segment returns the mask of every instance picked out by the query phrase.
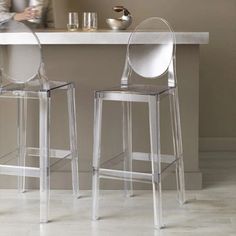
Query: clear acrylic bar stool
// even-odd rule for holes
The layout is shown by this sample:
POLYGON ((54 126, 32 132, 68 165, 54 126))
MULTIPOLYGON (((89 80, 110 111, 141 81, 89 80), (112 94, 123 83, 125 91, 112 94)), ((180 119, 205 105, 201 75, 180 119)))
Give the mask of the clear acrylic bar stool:
POLYGON ((94 129, 93 164, 93 207, 92 218, 96 221, 99 217, 99 199, 100 179, 105 178, 109 179, 124 180, 125 192, 127 196, 132 196, 133 192, 132 185, 133 181, 148 183, 152 183, 153 195, 154 221, 154 226, 159 229, 163 226, 162 219, 162 199, 161 180, 162 174, 169 168, 162 169, 161 163, 166 163, 169 167, 175 164, 176 173, 178 200, 182 205, 185 201, 185 194, 184 171, 182 142, 177 82, 175 67, 175 54, 176 48, 175 39, 175 35, 167 21, 161 18, 153 17, 145 20, 137 26, 130 36, 127 48, 126 62, 121 80, 121 86, 95 92, 94 129), (118 101, 122 102, 123 110, 123 150, 122 155, 118 155, 110 160, 105 162, 105 167, 101 167, 101 142, 102 120, 102 111, 103 101, 118 101), (132 102, 138 102, 147 103, 149 109, 150 143, 150 153, 134 152, 132 148, 132 102), (172 129, 174 155, 161 155, 160 140, 160 103, 162 98, 169 96, 170 106, 171 123, 172 129), (132 71, 144 78, 152 79, 161 78, 166 73, 168 80, 166 85, 131 84, 128 80, 132 71), (151 161, 151 173, 146 173, 136 172, 132 170, 132 165, 133 161, 151 161), (113 164, 123 162, 124 169, 120 170, 108 168, 113 164), (148 31, 149 38, 144 37, 148 31))
POLYGON ((48 222, 49 201, 49 194, 50 188, 49 184, 50 178, 50 158, 58 158, 58 161, 66 159, 71 159, 72 175, 72 181, 73 193, 75 197, 79 196, 78 156, 77 141, 76 113, 75 98, 75 88, 74 84, 69 82, 49 81, 46 76, 42 56, 41 46, 39 40, 34 32, 23 23, 11 20, 0 24, 0 31, 1 35, 0 44, 0 73, 1 78, 0 93, 0 98, 13 98, 17 99, 18 108, 17 127, 17 149, 4 155, 4 161, 9 155, 9 160, 14 152, 18 158, 18 165, 8 165, 0 164, 0 174, 18 176, 18 187, 20 192, 25 192, 25 177, 35 177, 40 179, 40 222, 44 223, 48 222), (70 147, 69 150, 53 149, 50 148, 50 120, 51 98, 56 90, 63 90, 67 93, 70 147), (39 102, 39 148, 33 147, 27 147, 26 139, 27 117, 27 99, 37 99, 39 102), (39 167, 26 167, 25 165, 27 156, 39 156, 39 167))

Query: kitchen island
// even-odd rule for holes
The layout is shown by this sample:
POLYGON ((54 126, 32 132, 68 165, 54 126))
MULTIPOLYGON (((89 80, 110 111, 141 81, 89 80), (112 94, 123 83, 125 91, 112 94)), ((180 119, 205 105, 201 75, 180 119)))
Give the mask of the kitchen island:
MULTIPOLYGON (((80 156, 79 165, 81 181, 81 189, 87 189, 91 188, 92 153, 93 129, 93 96, 94 90, 109 87, 119 84, 124 64, 126 51, 126 46, 128 42, 130 31, 121 31, 99 30, 95 32, 68 32, 64 30, 40 30, 36 32, 43 47, 43 54, 49 79, 54 80, 66 80, 75 82, 77 90, 77 104, 79 151, 80 156)), ((205 32, 176 32, 177 56, 177 74, 179 86, 180 106, 183 138, 186 179, 186 189, 200 189, 202 186, 202 176, 199 168, 198 149, 199 127, 199 61, 200 45, 208 44, 209 38, 209 34, 205 32)), ((112 103, 105 106, 104 113, 104 140, 107 148, 103 153, 105 157, 121 151, 121 105, 116 103, 112 103)), ((134 149, 138 151, 147 151, 149 145, 147 111, 147 107, 142 105, 134 105, 133 111, 134 121, 134 149)), ((67 145, 64 136, 68 135, 67 130, 67 117, 61 116, 62 110, 67 108, 60 93, 53 103, 52 125, 53 129, 51 140, 52 146, 61 145, 59 146, 67 145), (57 118, 54 123, 53 117, 57 118), (57 116, 60 110, 60 117, 57 116)), ((52 177, 58 180, 52 182, 52 187, 70 188, 70 173, 61 170, 56 172, 52 177)), ((161 122, 163 121, 161 132, 164 140, 162 151, 169 151, 169 143, 173 140, 168 140, 166 133, 170 132, 167 120, 163 119, 168 111, 167 101, 162 110, 161 122)), ((30 44, 30 41, 16 33, 15 35, 0 35, 0 44, 12 44, 10 43, 30 44)), ((103 187, 116 188, 121 188, 123 183, 109 181, 104 183, 103 187)), ((166 179, 164 185, 167 188, 174 188, 174 173, 171 177, 166 179)), ((150 39, 150 32, 144 33, 144 40, 147 44, 150 39)), ((149 169, 144 165, 140 165, 136 168, 149 169)), ((36 187, 33 181, 29 186, 36 187)), ((0 186, 5 186, 1 180, 0 186)), ((32 121, 30 126, 33 126, 34 121, 32 121)), ((137 185, 137 188, 144 186, 137 185)), ((33 120, 37 120, 35 115, 33 120)), ((156 83, 159 81, 150 81, 156 83)))

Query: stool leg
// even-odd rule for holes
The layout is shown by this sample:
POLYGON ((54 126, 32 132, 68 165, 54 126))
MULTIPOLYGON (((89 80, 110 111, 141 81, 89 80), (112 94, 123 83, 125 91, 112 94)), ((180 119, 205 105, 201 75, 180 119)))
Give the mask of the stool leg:
POLYGON ((150 136, 151 156, 152 178, 153 196, 154 218, 154 224, 155 228, 159 229, 163 227, 162 222, 162 199, 161 178, 161 172, 160 151, 160 117, 159 112, 160 114, 159 103, 159 96, 157 102, 157 97, 153 96, 149 96, 149 116, 150 136))
POLYGON ((179 199, 180 203, 180 204, 184 204, 186 200, 185 193, 185 188, 184 169, 183 153, 182 138, 181 125, 180 116, 179 101, 178 94, 178 90, 176 89, 175 88, 173 96, 175 107, 176 124, 177 130, 176 134, 177 140, 177 152, 179 160, 177 164, 178 165, 179 179, 180 197, 179 199))
POLYGON ((40 110, 39 129, 39 135, 40 157, 40 223, 47 223, 48 221, 49 202, 50 184, 50 163, 49 159, 50 139, 50 93, 46 92, 41 92, 40 95, 39 103, 40 110))
MULTIPOLYGON (((176 159, 178 159, 177 146, 178 146, 177 142, 177 130, 176 119, 175 104, 174 97, 174 93, 172 90, 169 96, 170 106, 171 124, 172 129, 173 145, 174 155, 176 159)), ((179 165, 177 160, 176 165, 176 180, 177 194, 177 198, 179 202, 180 200, 180 191, 179 174, 179 169, 178 167, 179 165)))
POLYGON ((99 174, 100 163, 101 151, 101 139, 102 119, 102 99, 100 99, 96 97, 95 99, 94 110, 94 134, 93 153, 93 184, 92 186, 93 196, 92 219, 96 221, 99 217, 99 189, 100 185, 99 174))
POLYGON ((177 194, 178 200, 180 204, 184 204, 185 200, 185 191, 184 170, 183 156, 182 139, 181 128, 180 119, 180 115, 178 97, 177 90, 173 90, 170 95, 170 108, 172 128, 173 137, 174 155, 175 155, 177 160, 176 165, 176 176, 177 190, 177 194))
MULTIPOLYGON (((26 152, 26 138, 27 118, 27 99, 23 97, 22 98, 18 98, 17 105, 18 109, 17 126, 17 134, 18 152, 18 166, 25 166, 26 152)), ((25 192, 25 171, 21 169, 18 178, 18 191, 21 193, 25 192)))
MULTIPOLYGON (((122 102, 123 114, 123 142, 124 162, 124 170, 127 171, 132 171, 132 103, 130 102, 122 102)), ((133 195, 133 191, 132 176, 130 176, 130 180, 129 181, 125 180, 124 183, 125 196, 128 197, 134 196, 133 195)))
POLYGON ((77 135, 76 115, 75 95, 75 88, 73 84, 72 84, 68 90, 67 92, 68 102, 68 107, 69 125, 70 143, 70 147, 72 158, 71 162, 72 176, 72 181, 73 195, 78 198, 79 196, 79 181, 78 162, 78 151, 77 144, 78 146, 77 135))

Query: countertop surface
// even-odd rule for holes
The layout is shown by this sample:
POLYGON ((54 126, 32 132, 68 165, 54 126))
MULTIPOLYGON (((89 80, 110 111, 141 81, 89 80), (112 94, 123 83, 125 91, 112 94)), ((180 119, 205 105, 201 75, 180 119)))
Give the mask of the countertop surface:
MULTIPOLYGON (((128 43, 129 37, 132 31, 126 31, 128 30, 121 31, 103 30, 99 30, 91 32, 79 31, 73 32, 69 32, 65 30, 53 29, 48 30, 37 30, 36 33, 42 45, 78 45, 82 44, 105 45, 124 45, 128 43)), ((209 44, 209 32, 175 32, 176 44, 209 44)), ((22 33, 5 33, 1 35, 0 40, 0 44, 31 44, 33 39, 22 33)), ((142 32, 141 43, 148 43, 156 41, 159 32, 142 32)))

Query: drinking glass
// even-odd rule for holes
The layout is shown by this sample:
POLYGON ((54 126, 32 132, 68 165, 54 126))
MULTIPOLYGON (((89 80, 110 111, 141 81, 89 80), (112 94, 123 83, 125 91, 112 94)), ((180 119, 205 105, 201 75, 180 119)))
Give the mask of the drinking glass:
POLYGON ((83 18, 82 29, 86 31, 92 31, 97 30, 97 13, 95 12, 84 12, 83 14, 83 18))
POLYGON ((27 20, 30 22, 35 23, 39 23, 41 22, 42 10, 42 3, 38 3, 40 2, 37 0, 30 0, 29 3, 29 7, 31 7, 31 8, 34 13, 35 17, 33 19, 27 20))
POLYGON ((69 12, 68 18, 68 22, 67 27, 68 31, 77 31, 79 27, 79 23, 78 14, 77 12, 69 12))

